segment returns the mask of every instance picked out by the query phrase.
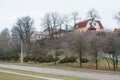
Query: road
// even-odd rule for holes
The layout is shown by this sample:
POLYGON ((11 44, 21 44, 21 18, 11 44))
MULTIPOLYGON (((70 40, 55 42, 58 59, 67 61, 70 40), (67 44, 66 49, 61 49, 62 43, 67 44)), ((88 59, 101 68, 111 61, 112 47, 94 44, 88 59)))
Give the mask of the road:
POLYGON ((118 75, 105 74, 101 73, 94 73, 90 72, 92 73, 79 71, 67 70, 57 69, 42 67, 36 67, 28 66, 16 65, 4 64, 0 64, 0 67, 8 68, 22 70, 30 71, 44 73, 55 74, 60 75, 71 76, 83 78, 89 78, 99 80, 120 80, 120 76, 118 75))

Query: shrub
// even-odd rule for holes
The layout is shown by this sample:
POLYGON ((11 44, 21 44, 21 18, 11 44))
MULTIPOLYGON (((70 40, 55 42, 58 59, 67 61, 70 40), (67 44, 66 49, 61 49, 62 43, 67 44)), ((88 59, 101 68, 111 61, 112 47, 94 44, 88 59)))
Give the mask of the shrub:
POLYGON ((18 61, 19 59, 19 55, 16 54, 16 55, 11 56, 11 59, 15 61, 18 61))
POLYGON ((53 62, 54 60, 53 56, 51 55, 47 55, 45 58, 45 62, 53 62))
POLYGON ((45 58, 43 57, 39 57, 38 59, 37 57, 37 62, 41 63, 45 62, 45 58))
POLYGON ((51 55, 42 56, 44 55, 40 56, 42 55, 37 56, 39 55, 29 56, 29 55, 25 57, 24 58, 24 62, 32 61, 41 63, 48 62, 54 62, 54 60, 57 61, 60 59, 57 57, 53 58, 53 56, 51 55))
POLYGON ((67 57, 59 61, 59 63, 64 63, 71 62, 69 63, 76 62, 77 57, 74 57, 73 56, 69 57, 67 59, 67 57))
POLYGON ((90 61, 86 58, 82 58, 82 62, 85 63, 89 62, 90 61))
POLYGON ((61 56, 60 55, 64 54, 64 51, 60 50, 59 52, 59 49, 55 55, 57 56, 61 56))
POLYGON ((52 55, 47 55, 45 58, 45 62, 54 62, 54 60, 57 61, 60 59, 58 57, 55 57, 54 59, 52 55))
POLYGON ((27 62, 31 60, 30 56, 25 56, 27 57, 24 57, 23 61, 24 59, 24 62, 27 62))
POLYGON ((8 54, 2 55, 1 53, 0 58, 0 60, 4 61, 8 61, 12 60, 17 61, 19 60, 19 55, 17 54, 8 54))
POLYGON ((67 61, 65 57, 64 59, 60 60, 59 63, 66 63, 67 61))

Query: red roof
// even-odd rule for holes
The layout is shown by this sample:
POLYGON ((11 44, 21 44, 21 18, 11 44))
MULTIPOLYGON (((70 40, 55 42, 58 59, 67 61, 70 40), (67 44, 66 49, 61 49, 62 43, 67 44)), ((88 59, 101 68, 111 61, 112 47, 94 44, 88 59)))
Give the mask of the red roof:
POLYGON ((114 32, 120 32, 120 28, 116 28, 115 27, 114 32))
POLYGON ((101 22, 97 20, 96 19, 96 23, 97 21, 100 27, 100 29, 103 29, 103 26, 101 22))
POLYGON ((78 24, 78 27, 76 28, 84 28, 87 24, 89 20, 84 20, 86 21, 82 21, 76 24, 75 25, 75 29, 78 24))
MULTIPOLYGON (((89 21, 91 20, 90 19, 88 20, 85 20, 80 22, 76 24, 75 24, 74 28, 76 29, 77 28, 82 28, 86 27, 86 26, 88 22, 89 21), (78 26, 78 27, 75 26, 79 25, 78 26)), ((103 30, 103 26, 100 21, 96 20, 95 20, 99 25, 101 30, 102 28, 103 30)))

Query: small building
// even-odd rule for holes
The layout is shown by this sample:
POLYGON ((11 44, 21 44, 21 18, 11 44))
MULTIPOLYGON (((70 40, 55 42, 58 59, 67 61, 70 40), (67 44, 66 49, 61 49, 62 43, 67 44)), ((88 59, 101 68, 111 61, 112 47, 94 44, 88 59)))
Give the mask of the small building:
POLYGON ((102 23, 98 20, 93 20, 90 19, 86 20, 79 22, 76 24, 75 25, 73 30, 76 31, 85 32, 89 30, 97 31, 100 32, 98 31, 103 31, 104 28, 103 27, 102 23))
MULTIPOLYGON (((48 29, 44 29, 46 30, 42 30, 44 31, 42 32, 37 31, 33 33, 31 37, 31 41, 34 42, 38 40, 40 40, 44 38, 50 38, 49 31, 48 29)), ((56 29, 51 33, 53 34, 53 38, 59 38, 63 36, 67 31, 63 29, 56 29)))
POLYGON ((120 32, 120 28, 116 28, 115 27, 114 32, 120 32))
POLYGON ((59 38, 63 36, 63 35, 68 31, 61 29, 58 30, 53 33, 54 38, 59 38))
POLYGON ((36 41, 47 37, 47 33, 43 32, 42 32, 37 31, 33 33, 31 37, 31 41, 34 42, 36 41))

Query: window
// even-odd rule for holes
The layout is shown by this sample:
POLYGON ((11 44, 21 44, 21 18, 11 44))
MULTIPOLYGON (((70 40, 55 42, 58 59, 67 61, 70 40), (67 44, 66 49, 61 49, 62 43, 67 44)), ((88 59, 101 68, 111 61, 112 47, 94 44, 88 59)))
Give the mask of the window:
POLYGON ((90 21, 89 23, 90 27, 92 24, 90 21))
POLYGON ((96 26, 96 23, 94 23, 94 26, 96 26))

